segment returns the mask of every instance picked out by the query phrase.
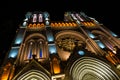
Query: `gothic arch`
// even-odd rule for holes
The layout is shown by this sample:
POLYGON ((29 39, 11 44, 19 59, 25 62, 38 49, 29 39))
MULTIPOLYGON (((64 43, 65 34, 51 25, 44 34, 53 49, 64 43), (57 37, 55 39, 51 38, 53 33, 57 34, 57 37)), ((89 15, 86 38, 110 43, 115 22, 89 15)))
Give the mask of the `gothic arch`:
POLYGON ((77 37, 82 39, 84 41, 85 40, 85 36, 82 34, 78 32, 70 30, 66 30, 58 32, 55 36, 55 40, 57 40, 60 36, 69 35, 67 34, 72 35, 78 36, 77 37))
POLYGON ((18 78, 16 79, 19 80, 51 80, 49 76, 42 72, 37 70, 31 70, 23 74, 18 78))
POLYGON ((42 39, 46 40, 45 36, 41 35, 43 34, 37 33, 33 33, 35 34, 31 34, 28 36, 27 37, 24 42, 28 41, 29 39, 35 36, 41 37, 42 39))
POLYGON ((91 34, 92 33, 96 35, 102 35, 108 38, 109 36, 102 32, 103 31, 96 30, 92 30, 91 34))
POLYGON ((62 31, 58 32, 55 36, 56 46, 57 46, 58 54, 61 59, 61 60, 66 61, 69 57, 71 54, 73 50, 76 46, 77 45, 81 46, 82 48, 83 44, 86 45, 85 40, 86 40, 84 34, 79 33, 79 32, 68 30, 64 31, 62 31))
POLYGON ((102 41, 104 45, 107 45, 105 46, 111 50, 113 50, 113 48, 115 45, 112 39, 109 38, 112 38, 103 32, 98 30, 93 30, 92 33, 98 36, 98 38, 102 41))
POLYGON ((69 71, 70 76, 72 76, 72 80, 119 80, 120 78, 115 71, 112 70, 111 66, 110 66, 106 63, 101 60, 91 57, 84 57, 80 58, 73 63, 70 69, 70 73, 69 71))
POLYGON ((24 44, 21 49, 19 57, 20 59, 19 58, 20 62, 20 63, 26 61, 24 62, 29 62, 30 59, 32 59, 32 55, 36 55, 36 59, 37 57, 38 61, 43 62, 48 59, 49 55, 48 53, 48 49, 47 45, 48 47, 47 42, 45 36, 39 33, 35 33, 28 35, 25 39, 24 43, 22 44, 24 44))

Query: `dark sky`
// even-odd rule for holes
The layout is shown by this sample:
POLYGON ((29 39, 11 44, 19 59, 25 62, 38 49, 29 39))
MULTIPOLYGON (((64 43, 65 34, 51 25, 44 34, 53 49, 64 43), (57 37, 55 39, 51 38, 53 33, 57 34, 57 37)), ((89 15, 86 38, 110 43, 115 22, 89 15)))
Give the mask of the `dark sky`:
POLYGON ((115 2, 112 0, 105 1, 105 0, 70 0, 35 0, 14 0, 16 1, 11 0, 7 1, 8 0, 5 0, 0 3, 0 11, 1 9, 0 14, 1 12, 0 16, 1 23, 0 24, 0 58, 4 57, 4 55, 2 55, 9 51, 8 50, 10 47, 11 43, 15 36, 15 31, 17 30, 18 26, 23 20, 25 16, 26 12, 31 11, 47 11, 49 12, 51 16, 51 20, 63 20, 63 15, 65 11, 74 11, 78 12, 82 11, 87 15, 96 19, 98 22, 103 23, 103 24, 114 32, 118 34, 120 33, 119 29, 120 25, 119 27, 120 16, 119 13, 119 8, 120 6, 117 4, 120 2, 115 2))

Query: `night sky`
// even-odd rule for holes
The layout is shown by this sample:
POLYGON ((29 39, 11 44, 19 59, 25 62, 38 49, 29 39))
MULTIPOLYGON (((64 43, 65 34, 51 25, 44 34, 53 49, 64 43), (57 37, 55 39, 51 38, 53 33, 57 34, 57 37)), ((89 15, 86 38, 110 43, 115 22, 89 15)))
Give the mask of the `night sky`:
POLYGON ((25 17, 26 12, 31 11, 45 11, 49 12, 51 16, 51 20, 58 20, 63 21, 63 15, 65 11, 74 11, 78 12, 82 11, 87 15, 94 18, 99 22, 104 24, 107 27, 114 32, 119 35, 120 34, 119 27, 120 20, 119 8, 120 6, 117 4, 120 2, 113 2, 113 0, 111 0, 104 2, 105 0, 71 0, 55 0, 57 1, 51 0, 18 0, 12 1, 10 0, 8 1, 5 0, 0 3, 0 11, 1 9, 0 14, 0 33, 0 59, 3 59, 5 55, 3 54, 7 53, 11 45, 11 43, 15 36, 16 31, 19 26, 18 25, 22 22, 25 17))

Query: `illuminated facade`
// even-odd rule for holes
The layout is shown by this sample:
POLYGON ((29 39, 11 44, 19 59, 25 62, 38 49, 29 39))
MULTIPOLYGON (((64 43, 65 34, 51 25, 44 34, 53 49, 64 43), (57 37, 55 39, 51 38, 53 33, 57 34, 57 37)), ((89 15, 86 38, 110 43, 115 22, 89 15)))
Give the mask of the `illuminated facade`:
POLYGON ((16 32, 16 36, 12 44, 10 49, 7 54, 6 58, 1 67, 0 74, 0 80, 120 80, 120 58, 118 57, 120 54, 116 49, 119 50, 120 46, 120 39, 118 35, 117 35, 100 23, 93 18, 86 15, 85 13, 81 12, 65 12, 64 17, 64 21, 52 21, 50 18, 50 14, 47 12, 27 12, 23 21, 16 32))

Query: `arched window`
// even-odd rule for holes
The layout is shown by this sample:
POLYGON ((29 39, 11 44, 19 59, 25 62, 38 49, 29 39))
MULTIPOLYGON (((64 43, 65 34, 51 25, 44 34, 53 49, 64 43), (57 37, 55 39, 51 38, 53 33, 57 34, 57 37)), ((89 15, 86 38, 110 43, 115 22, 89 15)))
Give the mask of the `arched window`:
POLYGON ((43 22, 43 15, 41 14, 39 14, 38 18, 39 16, 39 22, 43 22))
POLYGON ((38 33, 34 33, 36 34, 32 34, 27 37, 26 38, 24 42, 24 44, 22 48, 21 49, 22 54, 21 52, 20 56, 21 62, 20 60, 21 64, 23 61, 23 64, 25 60, 25 62, 29 62, 29 60, 33 59, 33 54, 35 58, 36 59, 40 62, 42 62, 47 59, 48 59, 49 56, 48 51, 48 47, 46 46, 48 46, 46 42, 46 38, 42 35, 38 33))
POLYGON ((51 65, 51 69, 53 70, 50 70, 54 73, 52 74, 59 74, 61 71, 58 59, 55 57, 52 59, 51 65))
POLYGON ((37 14, 33 14, 33 18, 32 22, 37 22, 37 14))
POLYGON ((28 54, 28 59, 31 59, 33 54, 33 42, 31 42, 29 43, 28 54))
POLYGON ((42 52, 43 48, 43 42, 41 40, 39 43, 39 57, 42 58, 43 56, 43 50, 42 52))

